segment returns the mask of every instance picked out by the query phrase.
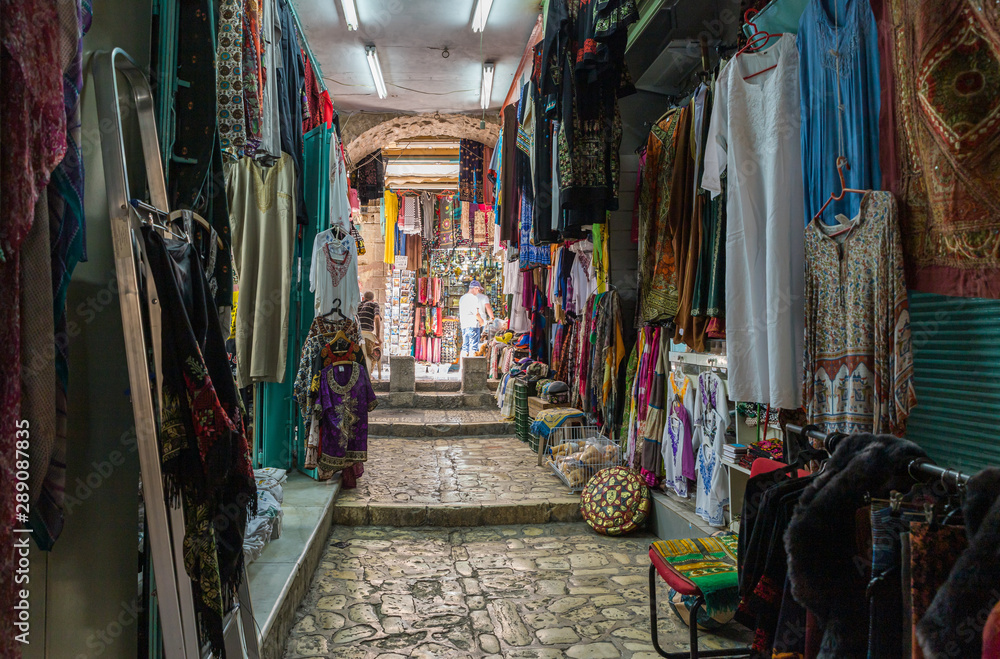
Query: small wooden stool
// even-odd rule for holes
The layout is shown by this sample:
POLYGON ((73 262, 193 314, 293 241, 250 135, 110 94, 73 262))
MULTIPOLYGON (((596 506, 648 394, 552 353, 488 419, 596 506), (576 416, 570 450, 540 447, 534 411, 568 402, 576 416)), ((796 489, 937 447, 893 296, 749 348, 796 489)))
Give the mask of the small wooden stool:
MULTIPOLYGON (((649 551, 651 563, 649 570, 650 617, 652 644, 659 655, 671 659, 691 659, 725 657, 740 657, 747 658, 751 656, 749 649, 745 648, 700 651, 698 645, 698 616, 705 602, 704 594, 697 585, 672 567, 657 550, 654 544, 649 551), (681 595, 692 596, 697 598, 689 616, 690 648, 689 652, 667 652, 661 648, 658 639, 656 590, 656 578, 657 574, 674 590, 681 595)), ((738 586, 738 574, 732 571, 733 586, 738 586)))

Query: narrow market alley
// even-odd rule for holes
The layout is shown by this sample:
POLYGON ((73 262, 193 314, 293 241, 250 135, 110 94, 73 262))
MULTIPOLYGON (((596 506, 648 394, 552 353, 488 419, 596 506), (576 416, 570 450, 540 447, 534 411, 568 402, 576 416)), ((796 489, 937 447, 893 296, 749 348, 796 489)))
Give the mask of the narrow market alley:
POLYGON ((1000 659, 1000 52, 999 0, 0 0, 0 615, 0 659, 1000 659))

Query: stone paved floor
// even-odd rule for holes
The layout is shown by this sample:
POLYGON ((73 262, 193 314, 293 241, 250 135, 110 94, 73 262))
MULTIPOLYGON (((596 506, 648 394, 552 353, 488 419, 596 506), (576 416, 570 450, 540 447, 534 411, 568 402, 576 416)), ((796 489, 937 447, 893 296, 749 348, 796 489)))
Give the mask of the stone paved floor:
POLYGON ((570 496, 569 490, 549 468, 537 465, 536 455, 523 443, 512 437, 490 438, 420 439, 379 438, 371 440, 365 475, 359 480, 357 489, 342 492, 337 503, 363 500, 374 503, 412 502, 425 504, 490 502, 501 501, 506 503, 546 501, 570 496))
MULTIPOLYGON (((596 535, 584 523, 451 529, 335 528, 285 649, 285 659, 320 656, 341 659, 468 658, 511 659, 655 659, 649 635, 647 580, 649 535, 613 538, 596 535)), ((660 599, 660 642, 666 650, 686 649, 687 631, 660 599)), ((731 625, 720 631, 727 637, 702 634, 702 649, 730 647, 748 638, 731 625)))
POLYGON ((512 437, 475 437, 450 439, 373 438, 369 440, 369 461, 356 489, 341 492, 334 510, 334 523, 358 526, 368 524, 394 526, 464 526, 580 520, 578 494, 572 493, 547 466, 537 466, 537 456, 526 445, 512 437))

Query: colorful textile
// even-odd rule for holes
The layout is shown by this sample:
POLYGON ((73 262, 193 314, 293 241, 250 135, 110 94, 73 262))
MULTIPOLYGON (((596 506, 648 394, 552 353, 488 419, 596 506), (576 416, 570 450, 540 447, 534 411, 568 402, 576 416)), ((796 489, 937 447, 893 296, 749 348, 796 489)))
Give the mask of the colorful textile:
MULTIPOLYGON (((0 161, 0 197, 4 201, 0 213, 0 359, 4 365, 0 388, 0 481, 13 485, 15 466, 17 442, 26 438, 18 420, 23 418, 21 408, 21 342, 20 281, 27 269, 22 270, 21 248, 33 224, 39 221, 35 205, 67 149, 66 112, 64 104, 62 74, 68 61, 61 61, 60 18, 56 3, 0 2, 0 77, 6 92, 0 98, 0 123, 3 127, 4 158, 0 161)), ((6 547, 14 547, 14 529, 20 526, 15 520, 15 490, 11 485, 0 494, 0 540, 6 547)), ((0 614, 0 656, 19 656, 21 646, 15 639, 15 612, 10 603, 0 614)), ((15 552, 9 551, 0 560, 0 599, 13 604, 18 587, 14 582, 15 552)), ((58 391, 53 381, 49 391, 58 391)))
MULTIPOLYGON (((966 549, 968 544, 965 528, 961 526, 932 526, 925 523, 915 521, 910 524, 910 587, 912 606, 911 631, 915 639, 918 624, 930 607, 938 590, 944 585, 956 561, 966 549)), ((915 657, 919 652, 919 645, 914 641, 913 646, 915 657)))
MULTIPOLYGON (((810 223, 833 193, 839 192, 842 186, 835 159, 838 154, 845 156, 850 166, 842 171, 845 187, 857 189, 879 189, 881 185, 879 154, 880 78, 876 23, 869 0, 812 0, 806 5, 798 25, 797 38, 801 100, 801 151, 805 206, 804 224, 810 223)), ((819 221, 832 225, 840 213, 852 218, 858 213, 860 196, 850 194, 830 202, 819 221)))
POLYGON ((399 214, 399 199, 398 195, 390 190, 386 189, 384 193, 383 207, 386 220, 384 235, 385 242, 384 247, 383 261, 387 264, 392 265, 395 263, 396 250, 396 230, 399 214))
MULTIPOLYGON (((358 324, 353 320, 332 320, 321 315, 314 319, 303 345, 295 381, 293 385, 293 394, 299 409, 300 414, 305 426, 304 435, 309 438, 311 430, 312 412, 319 393, 319 377, 323 367, 323 348, 340 332, 344 332, 346 339, 353 344, 361 345, 361 333, 358 324)), ((355 355, 355 361, 364 360, 363 356, 355 355)))
POLYGON ((321 413, 321 451, 318 462, 319 469, 339 470, 358 462, 367 461, 368 413, 376 408, 378 403, 365 366, 354 361, 334 363, 324 368, 320 375, 320 390, 317 405, 321 413))
POLYGON ((48 235, 51 259, 51 289, 55 340, 54 367, 56 379, 54 432, 52 445, 47 453, 37 435, 32 445, 33 477, 41 479, 31 486, 32 527, 35 540, 44 549, 50 549, 60 533, 63 525, 67 428, 68 352, 66 309, 66 296, 70 279, 77 263, 85 257, 85 221, 83 213, 83 193, 84 175, 80 142, 80 92, 82 88, 82 37, 89 29, 92 20, 90 0, 80 3, 62 3, 58 5, 63 28, 62 43, 62 58, 69 61, 63 73, 63 90, 67 124, 65 156, 53 172, 47 189, 48 235))
POLYGON ((570 419, 579 419, 585 417, 584 413, 579 410, 572 408, 552 408, 541 411, 536 417, 530 427, 530 431, 533 435, 544 438, 548 437, 554 429, 561 427, 570 419))
POLYGON ((152 276, 162 308, 162 401, 160 443, 162 468, 167 499, 180 497, 184 510, 184 565, 194 589, 196 613, 215 653, 223 651, 223 620, 242 576, 244 532, 249 514, 255 513, 257 496, 248 443, 241 415, 241 403, 227 358, 224 336, 213 298, 209 295, 202 265, 190 244, 178 241, 168 243, 156 232, 147 228, 143 230, 152 276), (178 278, 175 272, 187 272, 190 276, 178 278))
POLYGON ((484 167, 484 144, 473 140, 461 139, 459 145, 459 200, 477 204, 484 204, 484 181, 483 177, 484 167))
POLYGON ((242 91, 246 131, 246 142, 244 155, 254 158, 261 144, 262 132, 263 80, 261 26, 263 10, 260 0, 248 0, 243 3, 243 64, 242 68, 243 74, 242 91))
POLYGON ((806 227, 806 336, 804 398, 810 424, 818 424, 823 431, 848 433, 869 432, 903 435, 907 418, 916 401, 913 382, 913 357, 902 249, 896 218, 896 202, 889 192, 870 192, 863 197, 857 218, 832 226, 814 220, 806 227))
POLYGON ((626 534, 644 525, 652 507, 650 495, 645 483, 634 471, 622 466, 614 466, 600 471, 591 478, 581 494, 581 510, 584 520, 597 532, 603 535, 616 536, 626 534))
POLYGON ((670 216, 671 184, 679 127, 686 109, 681 109, 671 113, 651 128, 646 149, 646 159, 639 201, 639 320, 644 323, 660 323, 672 320, 677 311, 678 299, 673 242, 674 227, 670 216))
POLYGON ((244 156, 246 144, 246 127, 244 103, 242 91, 243 81, 243 3, 238 0, 222 0, 219 12, 218 41, 216 58, 218 75, 217 80, 217 95, 218 121, 221 149, 229 157, 235 160, 244 156))
POLYGON ((384 163, 381 150, 367 156, 357 168, 355 175, 355 186, 358 192, 359 199, 362 204, 370 204, 383 198, 384 191, 384 163))
POLYGON ((891 61, 894 68, 893 111, 896 121, 894 162, 886 165, 889 188, 900 200, 902 234, 908 284, 913 289, 950 296, 1000 298, 1000 188, 995 184, 1000 177, 1000 96, 995 92, 1000 86, 1000 8, 996 4, 964 0, 929 0, 917 3, 906 0, 888 0, 891 12, 882 22, 897 26, 883 58, 891 61))
POLYGON ((735 533, 716 537, 684 539, 654 542, 651 547, 661 559, 679 574, 696 585, 703 594, 705 601, 705 610, 710 616, 720 612, 735 610, 739 603, 739 591, 737 569, 737 553, 738 537, 735 533))

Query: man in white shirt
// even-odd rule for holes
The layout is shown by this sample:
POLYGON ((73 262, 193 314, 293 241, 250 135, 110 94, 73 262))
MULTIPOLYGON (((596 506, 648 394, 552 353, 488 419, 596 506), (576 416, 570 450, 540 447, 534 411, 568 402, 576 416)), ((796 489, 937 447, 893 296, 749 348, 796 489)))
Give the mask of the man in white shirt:
POLYGON ((480 293, 482 288, 479 282, 474 280, 470 283, 469 292, 461 297, 459 303, 459 313, 463 337, 462 355, 473 355, 478 352, 482 328, 485 323, 484 315, 488 315, 492 321, 493 316, 488 297, 480 293))

